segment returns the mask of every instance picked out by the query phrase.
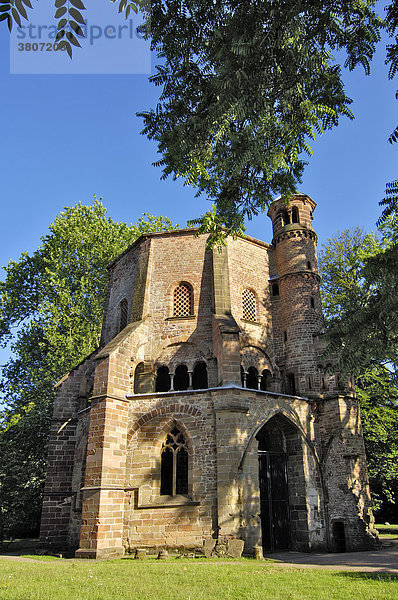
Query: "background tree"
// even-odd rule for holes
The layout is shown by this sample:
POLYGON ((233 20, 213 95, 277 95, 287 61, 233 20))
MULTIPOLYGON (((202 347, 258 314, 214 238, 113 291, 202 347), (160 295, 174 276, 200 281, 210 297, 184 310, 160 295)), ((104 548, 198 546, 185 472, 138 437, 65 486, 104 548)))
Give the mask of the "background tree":
MULTIPOLYGON (((356 375, 356 392, 360 403, 370 482, 376 518, 380 521, 388 520, 394 522, 398 520, 398 383, 393 366, 389 361, 390 351, 389 346, 384 345, 378 332, 378 321, 367 321, 370 308, 379 296, 380 290, 383 286, 383 277, 375 285, 375 277, 369 277, 369 264, 383 260, 392 247, 392 236, 395 228, 389 223, 383 229, 383 236, 380 241, 372 234, 366 234, 359 228, 344 231, 329 240, 322 247, 319 258, 320 273, 322 278, 321 290, 325 320, 326 332, 340 358, 338 363, 344 369, 348 361, 356 375)), ((391 264, 391 271, 396 279, 395 265, 391 264)))
MULTIPOLYGON (((356 267, 347 262, 339 277, 327 268, 329 275, 325 275, 327 286, 330 277, 335 280, 335 284, 339 291, 335 301, 330 304, 329 298, 325 295, 325 310, 328 317, 327 329, 330 351, 336 354, 339 368, 344 372, 361 373, 366 368, 373 365, 389 365, 395 373, 398 365, 398 213, 393 206, 390 213, 379 226, 381 240, 372 247, 373 242, 369 243, 369 237, 364 238, 363 243, 359 248, 352 247, 345 253, 352 252, 353 263, 357 260, 356 267), (345 304, 338 304, 340 295, 345 304), (346 290, 352 285, 351 294, 346 290)), ((328 267, 324 254, 321 259, 321 269, 328 267)), ((329 251, 336 255, 337 246, 332 244, 332 250, 329 243, 329 251)))
POLYGON ((0 407, 0 536, 36 533, 40 517, 41 498, 45 469, 48 430, 56 381, 95 349, 99 344, 103 308, 107 284, 107 264, 143 233, 171 229, 172 225, 168 218, 145 215, 134 225, 116 222, 109 218, 101 202, 95 199, 90 206, 80 204, 64 210, 49 227, 49 233, 41 239, 41 246, 31 254, 24 253, 18 261, 11 261, 5 269, 5 279, 0 284, 0 339, 3 344, 9 343, 13 355, 2 368, 0 381, 3 403, 0 407))

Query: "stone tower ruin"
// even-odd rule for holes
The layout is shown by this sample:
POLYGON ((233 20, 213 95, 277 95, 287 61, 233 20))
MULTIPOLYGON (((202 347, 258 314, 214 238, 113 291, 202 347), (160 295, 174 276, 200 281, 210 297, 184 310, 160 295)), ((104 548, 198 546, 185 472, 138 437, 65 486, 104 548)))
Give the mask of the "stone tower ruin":
POLYGON ((316 205, 310 197, 299 193, 287 204, 280 198, 268 210, 273 226, 272 245, 246 236, 228 240, 222 252, 206 248, 206 237, 190 229, 143 235, 109 265, 109 282, 100 347, 58 383, 52 425, 40 539, 46 545, 67 545, 77 548, 76 556, 95 558, 120 556, 137 548, 194 548, 241 539, 248 554, 260 543, 266 552, 285 549, 309 551, 365 549, 373 544, 370 501, 359 409, 352 384, 331 371, 331 361, 325 358, 321 334, 322 317, 313 215, 316 205))

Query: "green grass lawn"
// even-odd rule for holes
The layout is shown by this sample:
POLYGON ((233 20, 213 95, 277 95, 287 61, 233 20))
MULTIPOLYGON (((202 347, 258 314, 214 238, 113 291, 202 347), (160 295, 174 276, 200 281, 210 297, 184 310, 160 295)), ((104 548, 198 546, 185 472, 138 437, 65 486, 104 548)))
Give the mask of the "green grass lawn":
POLYGON ((379 535, 380 539, 391 539, 398 538, 398 525, 391 524, 389 525, 382 524, 378 524, 374 527, 379 531, 379 535))
POLYGON ((62 560, 42 561, 33 563, 12 561, 7 559, 0 559, 0 599, 15 600, 277 600, 346 600, 352 598, 363 600, 383 600, 398 599, 398 576, 383 574, 347 573, 293 568, 281 569, 269 564, 243 559, 233 564, 202 560, 170 559, 166 561, 146 560, 142 561, 128 560, 93 562, 62 560))

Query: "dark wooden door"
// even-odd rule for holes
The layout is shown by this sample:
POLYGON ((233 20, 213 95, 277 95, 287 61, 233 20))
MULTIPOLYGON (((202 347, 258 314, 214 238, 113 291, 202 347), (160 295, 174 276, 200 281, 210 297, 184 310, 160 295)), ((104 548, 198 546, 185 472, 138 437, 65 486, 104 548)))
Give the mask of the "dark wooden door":
POLYGON ((270 552, 289 549, 290 545, 290 523, 288 493, 287 468, 287 455, 282 453, 278 453, 266 451, 259 451, 259 470, 260 492, 261 519, 263 547, 264 551, 270 552))

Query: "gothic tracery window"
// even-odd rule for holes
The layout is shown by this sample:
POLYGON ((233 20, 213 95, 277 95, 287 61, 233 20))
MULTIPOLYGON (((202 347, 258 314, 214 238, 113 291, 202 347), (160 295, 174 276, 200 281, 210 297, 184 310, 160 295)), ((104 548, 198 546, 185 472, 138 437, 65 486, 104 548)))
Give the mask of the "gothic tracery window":
POLYGON ((181 282, 174 290, 173 299, 173 317, 187 317, 193 315, 193 291, 192 287, 189 283, 185 282, 181 282))
POLYGON ((250 321, 256 321, 256 296, 254 292, 249 289, 245 289, 242 293, 242 305, 243 319, 250 321))
POLYGON ((161 481, 160 494, 173 496, 179 494, 184 495, 188 494, 188 452, 185 439, 183 435, 179 430, 177 426, 174 427, 167 436, 166 441, 162 444, 161 465, 161 481))

